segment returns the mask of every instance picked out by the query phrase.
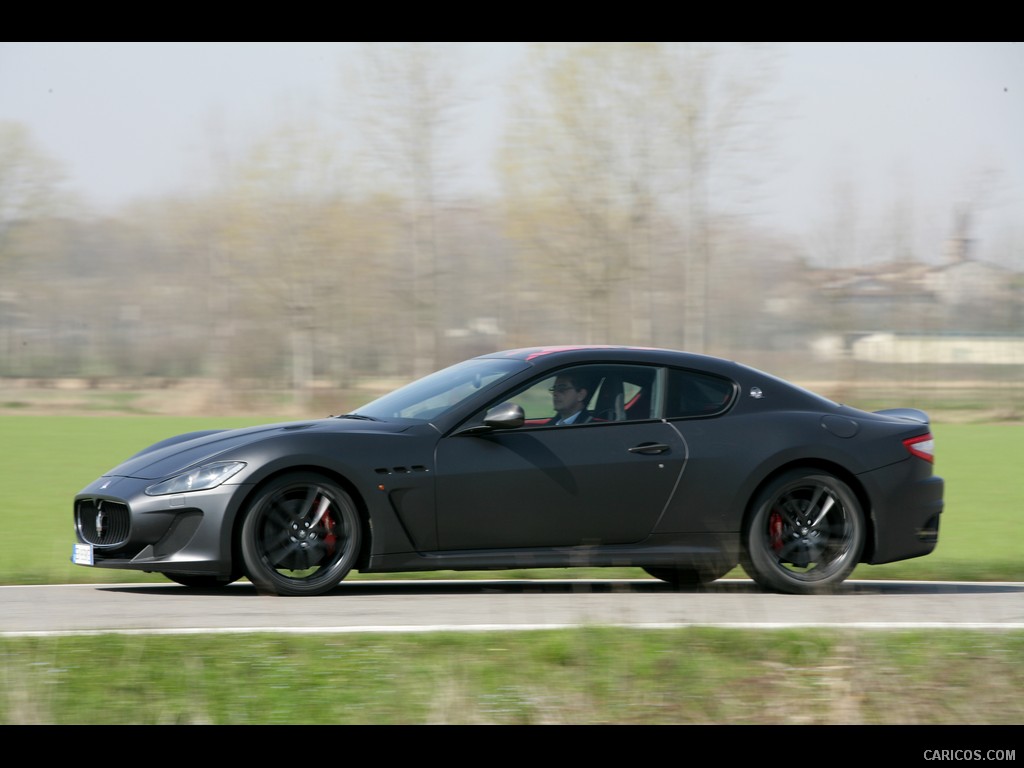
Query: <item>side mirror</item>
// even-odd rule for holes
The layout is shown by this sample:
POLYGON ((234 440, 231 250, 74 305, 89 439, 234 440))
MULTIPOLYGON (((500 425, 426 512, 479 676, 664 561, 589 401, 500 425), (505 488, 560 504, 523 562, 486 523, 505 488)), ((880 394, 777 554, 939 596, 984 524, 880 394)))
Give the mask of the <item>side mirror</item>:
POLYGON ((522 407, 514 403, 509 402, 491 408, 486 414, 484 420, 484 425, 495 429, 512 429, 520 427, 525 423, 525 414, 522 407))
POLYGON ((485 415, 482 423, 460 430, 455 434, 462 435, 477 435, 486 434, 495 430, 515 429, 525 424, 525 414, 521 406, 513 403, 505 403, 489 409, 485 415))

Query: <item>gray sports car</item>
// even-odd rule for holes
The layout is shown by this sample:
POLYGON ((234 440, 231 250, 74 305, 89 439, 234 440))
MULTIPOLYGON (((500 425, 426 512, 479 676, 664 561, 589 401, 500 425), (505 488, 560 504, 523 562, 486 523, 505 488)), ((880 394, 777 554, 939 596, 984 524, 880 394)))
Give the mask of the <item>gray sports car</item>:
POLYGON ((285 595, 318 595, 333 589, 352 570, 379 572, 587 566, 637 566, 675 586, 713 581, 740 564, 764 589, 805 594, 836 587, 860 562, 877 564, 926 555, 936 546, 945 483, 933 473, 933 441, 926 413, 908 408, 868 412, 840 405, 751 367, 707 356, 644 348, 582 346, 521 349, 484 355, 436 372, 344 415, 310 421, 180 435, 150 446, 86 487, 74 498, 75 564, 156 572, 187 586, 214 587, 247 576, 260 590, 285 595))

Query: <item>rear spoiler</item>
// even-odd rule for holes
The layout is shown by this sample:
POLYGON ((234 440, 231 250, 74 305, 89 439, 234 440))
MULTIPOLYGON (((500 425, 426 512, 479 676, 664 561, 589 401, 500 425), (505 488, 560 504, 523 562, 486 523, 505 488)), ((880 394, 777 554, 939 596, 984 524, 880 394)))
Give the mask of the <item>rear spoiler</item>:
POLYGON ((928 425, 929 423, 929 417, 924 411, 912 408, 897 408, 893 409, 887 409, 875 411, 876 414, 892 417, 928 425))

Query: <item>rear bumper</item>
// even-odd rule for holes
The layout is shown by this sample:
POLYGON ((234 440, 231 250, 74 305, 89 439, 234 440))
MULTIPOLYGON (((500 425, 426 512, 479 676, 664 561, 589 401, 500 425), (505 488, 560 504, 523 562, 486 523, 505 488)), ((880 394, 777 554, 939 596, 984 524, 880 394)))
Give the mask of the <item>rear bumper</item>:
POLYGON ((859 476, 871 499, 870 514, 872 535, 861 561, 871 564, 879 564, 919 557, 931 553, 937 545, 941 515, 944 508, 944 479, 931 474, 931 464, 915 458, 859 476))

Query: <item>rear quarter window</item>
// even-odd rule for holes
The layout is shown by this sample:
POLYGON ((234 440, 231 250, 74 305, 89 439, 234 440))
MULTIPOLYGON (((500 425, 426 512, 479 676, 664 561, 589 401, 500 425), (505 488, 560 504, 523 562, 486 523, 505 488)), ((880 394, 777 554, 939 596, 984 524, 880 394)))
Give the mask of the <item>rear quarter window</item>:
POLYGON ((735 396, 736 387, 731 380, 699 372, 676 369, 669 369, 668 376, 665 409, 665 418, 676 418, 710 416, 722 413, 729 408, 735 396))

